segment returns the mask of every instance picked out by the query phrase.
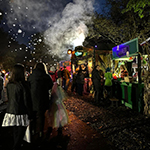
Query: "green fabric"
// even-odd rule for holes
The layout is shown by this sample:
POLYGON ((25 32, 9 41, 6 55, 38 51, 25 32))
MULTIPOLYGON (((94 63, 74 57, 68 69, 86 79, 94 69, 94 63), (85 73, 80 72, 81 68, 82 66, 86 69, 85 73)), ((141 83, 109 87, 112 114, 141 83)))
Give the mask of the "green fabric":
POLYGON ((104 77, 105 75, 105 86, 112 86, 112 73, 108 72, 106 73, 105 73, 104 77))

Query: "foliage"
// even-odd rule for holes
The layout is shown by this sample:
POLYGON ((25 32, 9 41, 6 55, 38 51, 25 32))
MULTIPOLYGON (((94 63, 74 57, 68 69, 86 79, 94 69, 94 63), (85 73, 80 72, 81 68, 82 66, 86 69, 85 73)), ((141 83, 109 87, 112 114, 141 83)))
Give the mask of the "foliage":
POLYGON ((16 63, 15 59, 15 55, 13 52, 13 54, 10 52, 8 52, 7 55, 6 54, 4 58, 3 56, 1 60, 3 68, 7 71, 9 71, 15 64, 16 63))
MULTIPOLYGON (((143 18, 145 13, 146 9, 150 7, 150 1, 148 0, 135 0, 137 1, 133 0, 130 0, 128 3, 126 8, 122 11, 123 13, 126 12, 131 11, 133 9, 135 13, 138 13, 139 17, 142 18, 143 18)), ((150 14, 150 12, 148 9, 148 14, 150 14)))
POLYGON ((118 1, 110 0, 106 0, 106 6, 103 8, 105 9, 108 5, 109 9, 110 10, 105 10, 103 11, 107 13, 103 14, 101 14, 95 13, 95 15, 93 17, 93 21, 92 25, 88 25, 89 29, 89 33, 88 37, 95 40, 95 41, 100 39, 100 38, 108 40, 108 39, 113 43, 116 45, 123 43, 138 37, 139 39, 139 43, 143 42, 144 40, 148 38, 150 33, 149 30, 150 26, 149 21, 150 21, 150 17, 147 13, 143 18, 138 17, 138 14, 135 14, 133 10, 123 13, 121 12, 127 7, 125 6, 129 3, 128 2, 127 0, 116 0, 118 1))

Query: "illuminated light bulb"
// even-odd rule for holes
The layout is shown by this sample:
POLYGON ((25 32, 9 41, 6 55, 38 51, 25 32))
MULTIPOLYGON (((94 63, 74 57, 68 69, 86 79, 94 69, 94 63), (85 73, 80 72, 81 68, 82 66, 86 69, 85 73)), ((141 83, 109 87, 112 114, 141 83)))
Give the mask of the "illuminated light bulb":
POLYGON ((1 15, 2 15, 1 11, 0 14, 1 15))

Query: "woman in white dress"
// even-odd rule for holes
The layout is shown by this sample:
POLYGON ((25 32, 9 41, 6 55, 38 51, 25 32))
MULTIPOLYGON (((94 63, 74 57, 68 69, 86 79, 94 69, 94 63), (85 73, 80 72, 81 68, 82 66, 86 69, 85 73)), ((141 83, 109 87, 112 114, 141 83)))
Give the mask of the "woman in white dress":
POLYGON ((13 130, 13 135, 14 139, 13 150, 20 150, 21 145, 28 125, 29 125, 29 121, 32 117, 32 107, 30 91, 28 86, 25 80, 24 70, 24 66, 20 64, 16 64, 12 70, 11 78, 10 79, 6 87, 7 91, 8 103, 5 115, 3 121, 2 126, 5 127, 12 126, 13 130))

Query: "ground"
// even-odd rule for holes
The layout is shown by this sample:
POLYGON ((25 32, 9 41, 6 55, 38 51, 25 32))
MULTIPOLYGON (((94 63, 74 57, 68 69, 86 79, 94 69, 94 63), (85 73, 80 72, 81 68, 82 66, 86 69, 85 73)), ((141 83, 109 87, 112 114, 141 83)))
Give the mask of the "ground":
MULTIPOLYGON (((91 95, 78 96, 68 91, 68 98, 64 103, 68 112, 70 123, 63 128, 63 137, 57 137, 57 132, 55 128, 47 141, 45 138, 41 139, 37 139, 35 134, 32 138, 33 140, 33 144, 24 143, 24 147, 21 149, 39 149, 46 150, 48 149, 57 150, 61 149, 66 150, 126 150, 134 150, 132 149, 138 150, 142 149, 143 150, 149 150, 150 144, 150 129, 149 125, 150 123, 150 119, 145 116, 126 107, 120 104, 119 107, 101 106, 97 106, 94 101, 91 95)), ((10 149, 12 142, 12 133, 11 128, 4 128, 0 127, 0 149, 2 150, 6 149, 10 149)), ((1 113, 0 122, 2 120, 4 113, 1 113)))

